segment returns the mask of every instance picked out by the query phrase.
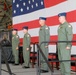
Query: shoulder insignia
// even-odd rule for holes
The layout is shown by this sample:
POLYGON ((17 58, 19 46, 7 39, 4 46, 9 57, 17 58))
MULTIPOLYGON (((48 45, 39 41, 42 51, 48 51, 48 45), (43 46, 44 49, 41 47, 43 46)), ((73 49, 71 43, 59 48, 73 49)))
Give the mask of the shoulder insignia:
POLYGON ((45 29, 49 29, 48 25, 47 27, 46 25, 45 29))
POLYGON ((27 37, 31 36, 29 35, 28 33, 27 37))
POLYGON ((71 27, 71 25, 70 25, 67 27, 71 27))
POLYGON ((44 29, 48 29, 48 27, 47 27, 44 29))
POLYGON ((18 35, 15 37, 18 38, 18 35))

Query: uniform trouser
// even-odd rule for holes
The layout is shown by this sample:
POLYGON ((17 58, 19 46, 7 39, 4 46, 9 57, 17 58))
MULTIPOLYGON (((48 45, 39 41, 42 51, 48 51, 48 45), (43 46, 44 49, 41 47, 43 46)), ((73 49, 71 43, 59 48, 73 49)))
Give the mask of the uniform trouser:
MULTIPOLYGON (((66 47, 61 46, 59 47, 58 48, 58 54, 59 60, 70 60, 71 57, 70 56, 71 51, 70 50, 66 50, 66 47)), ((70 70, 71 72, 71 66, 70 62, 60 62, 61 74, 64 75, 70 75, 71 74, 70 70)))
POLYGON ((19 62, 19 50, 13 49, 13 53, 15 64, 18 64, 19 62))
POLYGON ((29 50, 27 51, 28 50, 23 50, 23 56, 24 62, 24 66, 29 67, 30 59, 30 51, 29 50))
MULTIPOLYGON (((42 55, 40 53, 41 60, 40 58, 41 62, 41 69, 43 70, 47 70, 48 72, 48 66, 44 59, 42 55)), ((41 51, 42 50, 44 54, 48 61, 48 48, 44 48, 46 47, 42 45, 41 47, 41 51)))

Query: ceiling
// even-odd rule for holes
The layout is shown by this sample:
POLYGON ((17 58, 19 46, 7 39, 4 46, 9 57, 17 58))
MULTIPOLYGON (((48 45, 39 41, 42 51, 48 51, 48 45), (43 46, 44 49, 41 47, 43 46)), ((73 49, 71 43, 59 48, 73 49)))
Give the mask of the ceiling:
POLYGON ((6 29, 8 25, 12 25, 12 0, 0 0, 0 31, 2 29, 6 29))

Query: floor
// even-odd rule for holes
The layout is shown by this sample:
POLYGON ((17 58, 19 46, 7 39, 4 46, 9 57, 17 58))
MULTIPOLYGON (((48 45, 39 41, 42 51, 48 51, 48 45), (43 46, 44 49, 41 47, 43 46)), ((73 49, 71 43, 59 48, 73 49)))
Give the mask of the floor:
MULTIPOLYGON (((12 73, 14 73, 16 75, 37 75, 37 69, 35 68, 23 69, 22 66, 23 65, 13 66, 11 63, 10 66, 12 73)), ((62 75, 60 74, 60 70, 58 70, 54 69, 54 73, 52 74, 50 73, 52 72, 45 73, 41 73, 41 75, 62 75)), ((2 70, 1 71, 1 75, 10 75, 10 74, 4 71, 2 71, 5 70, 7 71, 7 68, 5 64, 2 64, 2 68, 4 70, 2 70)), ((71 75, 76 75, 76 73, 75 72, 71 72, 71 75)))

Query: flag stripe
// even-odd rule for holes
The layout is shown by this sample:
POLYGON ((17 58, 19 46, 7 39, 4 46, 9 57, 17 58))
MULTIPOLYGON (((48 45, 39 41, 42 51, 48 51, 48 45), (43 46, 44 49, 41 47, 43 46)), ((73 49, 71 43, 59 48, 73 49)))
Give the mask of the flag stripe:
POLYGON ((46 8, 49 7, 54 6, 67 0, 44 0, 44 3, 46 8))
POLYGON ((59 4, 60 4, 56 5, 53 7, 42 9, 28 14, 25 14, 20 16, 13 17, 13 25, 18 24, 23 22, 24 23, 24 22, 29 22, 29 21, 37 20, 40 16, 49 17, 49 16, 54 16, 57 15, 58 13, 60 13, 60 12, 70 12, 70 11, 76 10, 76 4, 75 4, 76 2, 75 0, 72 1, 72 0, 69 0, 59 4), (64 5, 64 8, 63 8, 64 5), (64 9, 65 8, 65 9, 64 9))
MULTIPOLYGON (((13 25, 13 28, 17 28, 18 30, 22 30, 22 27, 28 25, 29 29, 40 27, 38 20, 33 20, 35 21, 26 22, 13 25)), ((59 24, 58 17, 59 16, 55 16, 53 17, 48 17, 46 23, 48 26, 54 26, 58 24, 59 24)), ((74 15, 76 12, 76 10, 72 11, 67 13, 67 21, 70 22, 76 22, 76 15, 74 15)))

